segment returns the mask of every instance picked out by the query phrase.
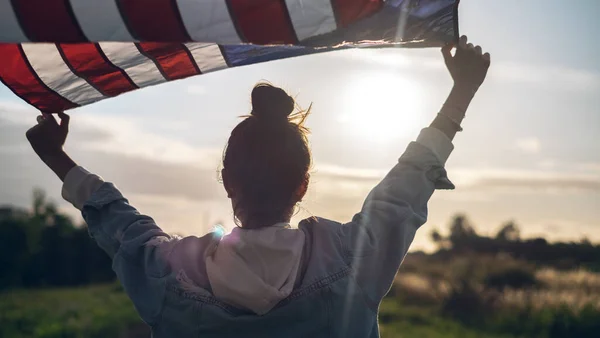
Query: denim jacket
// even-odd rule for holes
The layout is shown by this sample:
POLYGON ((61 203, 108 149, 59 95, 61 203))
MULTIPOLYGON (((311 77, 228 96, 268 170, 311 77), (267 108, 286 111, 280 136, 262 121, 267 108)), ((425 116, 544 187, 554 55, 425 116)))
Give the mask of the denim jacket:
POLYGON ((152 329, 153 337, 379 337, 377 317, 379 304, 390 288, 417 230, 427 220, 427 204, 435 189, 454 189, 447 177, 444 165, 453 147, 449 139, 436 128, 424 128, 416 142, 411 142, 397 164, 369 194, 362 208, 350 222, 344 224, 321 218, 314 218, 301 221, 297 228, 304 233, 301 260, 291 293, 267 312, 260 315, 232 305, 214 296, 206 271, 206 261, 197 257, 206 257, 206 251, 220 241, 218 233, 210 233, 202 237, 175 238, 162 231, 151 218, 136 211, 113 184, 106 182, 78 167, 67 175, 63 189, 63 196, 81 210, 91 235, 113 260, 113 268, 140 316, 152 329), (186 264, 194 264, 193 269, 186 268, 186 264), (192 276, 184 271, 194 271, 192 276))

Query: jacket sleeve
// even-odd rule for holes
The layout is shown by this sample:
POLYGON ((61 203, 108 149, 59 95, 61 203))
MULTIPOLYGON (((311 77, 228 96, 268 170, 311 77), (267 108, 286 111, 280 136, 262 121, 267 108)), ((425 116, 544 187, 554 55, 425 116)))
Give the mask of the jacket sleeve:
POLYGON ((352 269, 354 278, 366 297, 368 302, 375 311, 380 301, 390 289, 398 269, 410 246, 417 230, 427 219, 427 204, 435 189, 454 189, 453 184, 448 180, 444 165, 453 148, 450 139, 440 131, 434 128, 424 128, 415 142, 410 143, 396 165, 378 185, 370 192, 360 212, 354 216, 352 221, 340 227, 340 237, 346 262, 352 269))
POLYGON ((75 167, 65 177, 62 194, 65 199, 81 210, 90 234, 101 248, 113 259, 113 269, 143 320, 151 326, 162 310, 163 299, 166 291, 165 278, 170 272, 168 257, 176 241, 158 227, 152 218, 141 214, 133 207, 129 203, 112 183, 105 182, 98 176, 90 173, 81 167, 75 167))

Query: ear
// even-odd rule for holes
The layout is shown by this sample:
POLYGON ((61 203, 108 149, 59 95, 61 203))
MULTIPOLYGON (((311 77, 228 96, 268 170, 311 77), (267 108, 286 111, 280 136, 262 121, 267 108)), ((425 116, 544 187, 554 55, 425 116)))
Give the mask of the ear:
POLYGON ((227 197, 229 198, 233 198, 234 194, 230 182, 228 178, 227 172, 224 167, 221 171, 221 176, 224 187, 227 193, 227 197))
POLYGON ((309 178, 310 178, 309 174, 306 174, 306 176, 303 182, 298 188, 296 191, 296 198, 297 202, 301 201, 304 197, 307 191, 309 182, 309 178))

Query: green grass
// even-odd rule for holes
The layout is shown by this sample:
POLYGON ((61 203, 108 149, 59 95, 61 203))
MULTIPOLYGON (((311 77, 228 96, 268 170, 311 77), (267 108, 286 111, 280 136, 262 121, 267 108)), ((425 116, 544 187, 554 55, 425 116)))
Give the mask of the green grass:
POLYGON ((58 337, 64 338, 95 337, 128 337, 137 336, 136 332, 146 331, 140 321, 131 302, 117 284, 77 288, 42 290, 29 290, 7 291, 0 294, 0 337, 41 337, 45 338, 58 337))
MULTIPOLYGON (((140 321, 131 303, 118 284, 77 288, 37 290, 23 290, 11 291, 0 294, 0 337, 10 338, 15 337, 71 338, 88 337, 148 337, 148 329, 140 321)), ((456 322, 440 317, 433 309, 401 305, 396 299, 388 298, 383 303, 380 310, 381 337, 409 337, 442 338, 465 337, 500 338, 509 336, 490 335, 467 328, 456 322)))
MULTIPOLYGON (((7 291, 0 294, 0 338, 18 338, 37 337, 51 338, 107 337, 128 338, 149 337, 149 328, 141 322, 131 302, 118 284, 76 288, 7 291)), ((565 309, 552 309, 536 310, 532 312, 515 311, 496 313, 494 317, 473 326, 469 326, 458 321, 441 315, 439 306, 430 304, 403 301, 399 296, 389 296, 381 304, 379 317, 381 336, 387 338, 419 337, 430 338, 502 338, 529 337, 598 337, 597 311, 590 308, 577 315, 565 309)))
POLYGON ((434 308, 420 307, 402 305, 396 300, 392 298, 386 298, 381 304, 379 317, 381 337, 390 338, 420 337, 427 338, 509 338, 514 336, 506 335, 493 334, 479 331, 466 327, 459 323, 439 316, 434 308))

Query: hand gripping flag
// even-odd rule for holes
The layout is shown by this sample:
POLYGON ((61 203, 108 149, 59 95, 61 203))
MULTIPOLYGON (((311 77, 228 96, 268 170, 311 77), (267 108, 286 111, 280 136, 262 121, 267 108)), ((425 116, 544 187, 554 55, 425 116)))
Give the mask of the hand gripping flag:
POLYGON ((457 0, 128 0, 0 0, 0 80, 18 96, 41 111, 56 112, 82 106, 140 88, 219 70, 286 58, 347 48, 416 47, 441 46, 458 38, 457 0))

